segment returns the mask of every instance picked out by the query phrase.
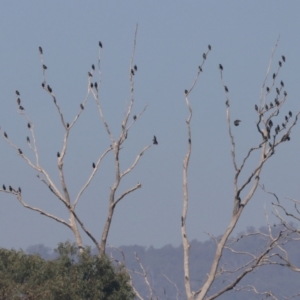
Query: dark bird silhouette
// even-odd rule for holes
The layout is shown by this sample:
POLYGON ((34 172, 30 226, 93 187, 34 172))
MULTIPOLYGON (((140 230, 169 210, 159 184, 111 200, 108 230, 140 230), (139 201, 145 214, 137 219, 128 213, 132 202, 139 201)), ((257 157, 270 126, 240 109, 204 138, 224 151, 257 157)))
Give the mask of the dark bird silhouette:
POLYGON ((284 96, 286 97, 287 96, 287 92, 285 90, 284 92, 284 96))
POLYGON ((223 71, 223 67, 222 64, 219 64, 219 68, 222 72, 223 71))
POLYGON ((134 65, 134 70, 137 71, 138 70, 137 65, 134 65))
POLYGON ((283 136, 281 140, 282 141, 290 140, 289 136, 290 135, 287 134, 283 135, 283 136))
POLYGON ((282 62, 280 61, 278 62, 280 67, 282 67, 282 62))
POLYGON ((103 46, 100 40, 99 42, 99 47, 102 48, 103 46))
POLYGON ((293 112, 289 111, 289 116, 292 117, 292 113, 293 112))
POLYGON ((266 103, 265 108, 267 111, 268 109, 268 105, 266 103))
POLYGON ((95 170, 95 163, 92 164, 92 165, 95 170))
POLYGON ((211 50, 212 49, 210 44, 209 46, 208 44, 208 49, 211 50))
POLYGON ((136 115, 134 115, 133 118, 135 121, 137 119, 136 115))
POLYGON ((6 132, 4 132, 4 137, 7 138, 8 137, 6 132))
POLYGON ((273 107, 273 103, 271 101, 270 103, 270 107, 272 108, 273 107))
POLYGON ((203 54, 203 58, 205 61, 206 57, 206 54, 204 52, 203 54))
POLYGON ((81 109, 83 110, 84 108, 83 104, 80 104, 81 109))
POLYGON ((191 139, 188 139, 189 144, 191 144, 191 139))
POLYGON ((20 155, 22 155, 22 151, 19 147, 18 151, 20 155))
POLYGON ((133 69, 131 69, 131 74, 134 75, 135 74, 133 69))
POLYGON ((30 130, 31 127, 30 122, 29 124, 28 122, 27 126, 30 130))
POLYGON ((44 82, 41 84, 42 88, 46 87, 45 86, 45 83, 44 82))
POLYGON ((67 128, 69 128, 69 123, 66 124, 67 128))
POLYGON ((285 128, 287 126, 283 123, 282 122, 282 127, 285 128))
POLYGON ((280 94, 280 92, 278 88, 276 88, 276 91, 279 96, 280 94))
POLYGON ((88 76, 91 77, 92 77, 92 76, 91 72, 88 72, 88 76))
POLYGON ((255 110, 258 111, 258 107, 259 106, 255 105, 255 110))
POLYGON ((3 183, 3 189, 5 192, 6 188, 6 187, 3 183))
POLYGON ((43 69, 46 70, 47 68, 47 66, 43 64, 43 69))
POLYGON ((285 115, 285 120, 288 121, 288 117, 286 116, 285 115))
POLYGON ((277 106, 281 105, 280 104, 280 103, 276 98, 275 101, 274 101, 277 106))
POLYGON ((21 102, 20 98, 17 98, 17 103, 19 106, 21 102))
POLYGON ((284 86, 284 82, 282 80, 280 83, 283 88, 284 86))
POLYGON ((30 143, 30 139, 27 135, 27 142, 30 143))
POLYGON ((239 126, 239 123, 242 121, 240 120, 235 120, 234 123, 235 126, 239 126))
POLYGON ((266 91, 269 92, 270 90, 270 88, 268 87, 266 87, 266 91))
POLYGON ((19 186, 18 191, 21 195, 21 188, 19 186))
POLYGON ((42 56, 43 52, 42 47, 39 47, 39 51, 42 56))
POLYGON ((58 151, 57 153, 57 157, 59 158, 60 157, 60 153, 58 151))
POLYGON ((225 100, 227 101, 225 103, 228 108, 229 106, 229 100, 225 100))
POLYGON ((270 129, 273 125, 273 124, 272 120, 269 120, 269 123, 268 123, 270 127, 270 129))
POLYGON ((154 145, 158 145, 157 139, 155 135, 154 135, 153 139, 153 143, 154 145))
POLYGON ((188 94, 188 90, 183 91, 186 93, 184 94, 188 94))
POLYGON ((200 72, 202 72, 202 67, 200 66, 198 67, 200 72))
POLYGON ((48 84, 47 86, 48 90, 51 94, 52 93, 52 89, 48 84))
POLYGON ((284 63, 286 60, 284 55, 282 55, 282 59, 284 63))
POLYGON ((21 110, 24 110, 24 107, 23 106, 19 106, 20 111, 21 110))
POLYGON ((274 72, 273 74, 273 79, 277 78, 276 77, 276 74, 274 72))
POLYGON ((91 82, 90 87, 93 88, 93 83, 92 84, 91 82))
POLYGON ((98 90, 98 85, 96 81, 94 85, 97 90, 98 90))
POLYGON ((20 94, 18 90, 16 90, 16 95, 18 95, 19 97, 20 94))
POLYGON ((11 186, 9 186, 9 189, 12 193, 12 189, 13 190, 11 186))
POLYGON ((224 87, 226 92, 230 92, 229 91, 227 87, 226 85, 225 87, 224 87))
POLYGON ((94 71, 95 69, 95 67, 93 63, 92 66, 91 66, 94 71))

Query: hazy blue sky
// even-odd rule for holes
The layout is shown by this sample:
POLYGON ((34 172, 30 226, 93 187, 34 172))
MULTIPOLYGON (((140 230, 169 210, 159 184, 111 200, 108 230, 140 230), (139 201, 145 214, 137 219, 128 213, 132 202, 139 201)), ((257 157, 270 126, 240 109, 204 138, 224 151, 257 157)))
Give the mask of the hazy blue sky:
MULTIPOLYGON (((86 93, 88 72, 92 63, 97 64, 98 40, 103 42, 102 61, 102 85, 100 93, 106 118, 115 135, 119 134, 126 103, 130 97, 128 73, 135 26, 138 21, 139 26, 135 62, 138 66, 135 82, 136 90, 133 114, 137 113, 148 103, 147 110, 130 131, 121 156, 121 166, 124 170, 131 164, 136 154, 146 145, 151 144, 153 135, 157 136, 159 145, 151 148, 145 153, 134 172, 121 185, 119 193, 141 181, 143 187, 122 201, 116 210, 108 242, 116 246, 134 244, 159 247, 170 243, 177 245, 181 244, 180 221, 182 206, 182 162, 187 146, 187 140, 185 120, 188 114, 185 104, 183 91, 191 85, 208 44, 212 47, 201 78, 190 97, 194 113, 192 123, 193 148, 189 174, 190 194, 190 208, 188 219, 189 239, 207 240, 206 232, 221 234, 231 218, 233 195, 233 168, 230 153, 230 145, 225 115, 225 99, 218 69, 219 62, 224 65, 224 77, 230 92, 232 119, 242 119, 241 126, 232 128, 236 139, 237 158, 240 162, 250 146, 255 146, 259 139, 255 124, 257 117, 253 106, 259 102, 260 90, 269 62, 271 51, 279 35, 280 39, 272 71, 277 68, 278 61, 283 53, 287 60, 279 74, 289 95, 287 104, 278 117, 280 121, 289 110, 295 112, 300 109, 299 92, 300 49, 299 22, 300 3, 295 1, 44 1, 0 1, 0 99, 1 103, 0 126, 27 156, 33 157, 26 143, 27 123, 17 112, 15 89, 20 90, 22 103, 34 123, 42 166, 48 170, 55 182, 59 183, 56 152, 61 150, 64 130, 51 98, 41 88, 43 77, 37 46, 43 46, 48 80, 67 120, 73 120, 86 93)), ((39 243, 54 247, 60 241, 73 238, 71 231, 59 224, 25 208, 11 195, 0 193, 0 247, 24 247, 39 243)), ((97 112, 95 102, 90 98, 86 108, 71 133, 65 165, 67 182, 73 198, 92 172, 92 163, 110 143, 97 112)), ((37 178, 35 173, 2 138, 0 144, 0 184, 21 186, 24 200, 34 206, 40 207, 63 218, 69 218, 64 208, 37 178)), ((299 172, 300 129, 296 128, 289 143, 283 144, 265 167, 261 177, 266 187, 282 196, 300 197, 299 172)), ((109 155, 78 206, 78 213, 88 228, 99 240, 106 215, 109 189, 114 180, 112 159, 109 155)), ((265 226, 264 208, 272 199, 259 191, 245 210, 237 230, 243 230, 248 226, 265 226)), ((85 243, 91 244, 90 240, 84 236, 85 243)), ((257 162, 257 156, 251 162, 257 162)))

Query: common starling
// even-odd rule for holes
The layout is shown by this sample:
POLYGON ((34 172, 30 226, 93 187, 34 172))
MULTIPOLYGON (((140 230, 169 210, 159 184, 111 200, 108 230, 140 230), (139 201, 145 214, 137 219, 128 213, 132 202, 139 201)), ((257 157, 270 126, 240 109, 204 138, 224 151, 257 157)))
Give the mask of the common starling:
POLYGON ((273 74, 273 79, 277 78, 276 77, 276 74, 274 72, 273 74))
POLYGON ((229 106, 229 100, 225 100, 227 101, 225 103, 228 108, 229 106))
POLYGON ((280 94, 280 92, 278 88, 276 88, 276 91, 279 96, 280 94))
POLYGON ((258 111, 258 107, 259 106, 255 105, 255 110, 258 111))
POLYGON ((92 164, 92 165, 95 170, 95 163, 92 164))
POLYGON ((69 128, 69 123, 66 124, 67 128, 69 128))
POLYGON ((4 132, 4 137, 7 138, 8 137, 6 132, 4 132))
POLYGON ((22 155, 22 151, 19 147, 18 151, 20 155, 22 155))
POLYGON ((59 158, 60 157, 60 153, 58 151, 57 153, 57 157, 59 158))
POLYGON ((293 112, 289 111, 289 116, 292 117, 292 113, 293 112))
POLYGON ((16 95, 18 95, 19 97, 20 94, 18 90, 16 90, 16 95))
POLYGON ((17 98, 17 103, 19 106, 21 102, 20 98, 17 98))
POLYGON ((285 120, 288 121, 288 117, 286 116, 285 115, 285 120))
POLYGON ((103 46, 100 40, 99 42, 99 47, 102 48, 103 46))
POLYGON ((134 65, 134 70, 137 71, 138 70, 137 65, 134 65))
POLYGON ((24 107, 23 106, 19 106, 20 111, 21 110, 24 110, 24 107))
POLYGON ((277 106, 281 105, 280 104, 280 103, 276 98, 275 101, 274 101, 277 106))
POLYGON ((43 64, 43 69, 46 70, 47 68, 47 66, 43 64))
POLYGON ((273 103, 271 101, 270 103, 270 107, 272 108, 273 107, 273 103))
POLYGON ((285 90, 284 92, 284 96, 286 97, 287 96, 287 92, 285 90))
POLYGON ((95 69, 95 67, 93 63, 92 66, 91 66, 94 71, 95 69))
POLYGON ((198 67, 200 72, 202 72, 202 67, 200 66, 198 67))
POLYGON ((5 192, 6 188, 6 187, 3 183, 3 189, 5 192))
POLYGON ((80 104, 81 109, 83 110, 84 108, 83 104, 80 104))
POLYGON ((282 62, 281 61, 277 62, 279 63, 279 67, 282 67, 282 62))
POLYGON ((239 126, 239 123, 242 121, 240 120, 235 120, 234 123, 235 126, 239 126))
POLYGON ((131 69, 131 74, 134 75, 134 71, 135 70, 131 69))
POLYGON ((39 51, 42 56, 43 52, 42 47, 39 47, 39 51))
POLYGON ((43 89, 45 87, 45 83, 44 82, 41 84, 43 89))
POLYGON ((9 189, 12 193, 12 189, 13 190, 11 186, 9 184, 9 189))
POLYGON ((92 76, 91 72, 88 72, 88 76, 91 77, 92 77, 92 76))
POLYGON ((224 86, 226 92, 229 92, 228 88, 226 87, 228 86, 224 86))
POLYGON ((31 127, 31 124, 29 123, 28 122, 27 126, 30 130, 31 127))
POLYGON ((48 84, 47 86, 48 90, 51 94, 52 93, 52 89, 48 84))
POLYGON ((209 46, 208 44, 208 49, 211 50, 212 49, 210 44, 209 46))
POLYGON ((268 87, 266 87, 266 91, 269 92, 270 90, 270 88, 268 87))
POLYGON ((90 87, 93 88, 93 83, 92 84, 91 82, 90 87))
POLYGON ((284 82, 282 80, 280 83, 283 88, 284 86, 284 82))
POLYGON ((282 122, 282 127, 285 128, 287 126, 283 123, 282 122))
POLYGON ((284 55, 282 55, 282 59, 284 63, 285 61, 286 60, 284 55))
POLYGON ((203 58, 205 61, 206 57, 206 54, 204 52, 203 54, 203 58))
POLYGON ((98 85, 96 81, 94 85, 97 90, 98 90, 98 85))
POLYGON ((268 105, 266 103, 265 108, 267 111, 268 109, 268 105))
POLYGON ((186 93, 184 94, 188 94, 188 90, 183 91, 186 93))
POLYGON ((154 145, 158 145, 158 144, 155 134, 153 138, 153 143, 154 145))
POLYGON ((27 142, 30 143, 30 139, 27 135, 27 142))
POLYGON ((137 119, 136 115, 134 115, 133 118, 135 121, 137 119))
POLYGON ((19 186, 18 191, 21 195, 21 188, 19 186))
POLYGON ((268 123, 270 127, 270 129, 273 125, 273 124, 272 120, 269 120, 269 123, 268 123))
POLYGON ((219 68, 222 72, 223 71, 223 67, 222 64, 219 64, 219 68))

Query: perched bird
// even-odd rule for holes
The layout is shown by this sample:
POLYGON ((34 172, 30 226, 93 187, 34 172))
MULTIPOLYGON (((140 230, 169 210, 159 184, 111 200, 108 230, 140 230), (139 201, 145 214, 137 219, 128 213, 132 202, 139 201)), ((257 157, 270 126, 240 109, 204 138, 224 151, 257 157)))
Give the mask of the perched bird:
POLYGON ((286 116, 285 115, 285 120, 288 121, 288 117, 286 116))
POLYGON ((69 123, 66 124, 67 128, 69 128, 69 123))
POLYGON ((134 65, 134 70, 137 71, 138 70, 137 65, 134 65))
POLYGON ((271 101, 270 103, 270 107, 272 108, 273 107, 273 103, 271 101))
POLYGON ((273 124, 272 120, 269 120, 269 123, 268 123, 270 127, 270 129, 273 125, 273 124))
POLYGON ((265 108, 267 111, 268 109, 268 105, 266 103, 265 108))
POLYGON ((206 57, 206 54, 204 52, 203 54, 203 58, 205 61, 206 57))
POLYGON ((20 148, 19 147, 18 151, 21 156, 22 154, 22 152, 20 148))
POLYGON ((284 136, 283 134, 281 141, 283 141, 290 140, 289 136, 290 135, 286 134, 284 136))
POLYGON ((95 67, 93 63, 92 66, 91 66, 94 71, 95 69, 95 67))
POLYGON ((133 69, 131 69, 131 74, 134 75, 135 74, 133 69))
POLYGON ((52 89, 48 84, 47 86, 48 90, 51 94, 52 93, 52 89))
POLYGON ((31 124, 29 123, 28 122, 27 126, 30 130, 31 127, 31 124))
POLYGON ((23 106, 19 106, 20 111, 21 110, 24 110, 24 107, 23 106))
POLYGON ((136 115, 134 115, 133 118, 135 121, 137 119, 136 115))
POLYGON ((276 98, 275 101, 274 101, 277 106, 281 105, 280 104, 280 103, 276 98))
POLYGON ((285 61, 286 60, 284 55, 282 55, 282 59, 284 63, 285 61))
POLYGON ((80 104, 81 109, 83 110, 84 108, 83 104, 80 104))
POLYGON ((42 56, 43 52, 42 47, 39 47, 39 51, 42 56))
POLYGON ((60 153, 58 151, 57 153, 57 157, 59 158, 60 157, 60 153))
POLYGON ((30 143, 30 139, 27 135, 27 142, 30 143))
POLYGON ((98 85, 96 81, 94 84, 94 85, 97 90, 98 90, 98 85))
POLYGON ((198 67, 200 72, 202 72, 202 67, 200 66, 198 67))
POLYGON ((284 82, 282 80, 280 83, 283 88, 284 86, 284 82))
POLYGON ((242 121, 240 120, 235 120, 234 123, 235 126, 239 126, 239 123, 242 121))
POLYGON ((12 189, 13 190, 11 186, 9 184, 9 189, 12 193, 12 189))
POLYGON ((223 67, 222 64, 219 64, 219 68, 222 72, 223 71, 223 67))
POLYGON ((21 188, 19 186, 18 191, 21 195, 21 188))
POLYGON ((95 170, 95 163, 92 164, 92 165, 95 170))
POLYGON ((282 122, 282 127, 285 128, 287 126, 283 123, 282 122))
POLYGON ((280 92, 278 88, 276 88, 276 91, 279 96, 280 94, 280 92))
POLYGON ((20 94, 18 90, 16 90, 16 95, 18 95, 19 97, 20 94))
POLYGON ((46 70, 47 68, 47 66, 43 64, 43 69, 46 70))
POLYGON ((225 100, 227 101, 225 103, 228 108, 229 106, 229 100, 225 100))
POLYGON ((6 188, 6 187, 3 183, 3 189, 5 192, 6 188))
POLYGON ((224 86, 226 92, 229 92, 228 88, 226 87, 228 86, 224 86))
POLYGON ((268 87, 266 87, 266 91, 269 92, 270 90, 270 88, 268 87))
POLYGON ((188 94, 188 90, 183 91, 186 93, 184 94, 188 94))
POLYGON ((276 74, 274 72, 273 74, 273 79, 277 78, 276 77, 276 74))
POLYGON ((91 82, 90 87, 93 88, 93 83, 92 84, 91 82))
POLYGON ((287 92, 285 90, 284 92, 284 96, 286 97, 287 96, 287 92))
POLYGON ((6 132, 4 132, 4 137, 7 138, 8 137, 6 132))
POLYGON ((191 139, 188 139, 189 144, 191 144, 191 139))
POLYGON ((41 84, 43 89, 45 87, 45 83, 44 82, 41 84))
POLYGON ((102 48, 103 46, 100 40, 99 42, 99 47, 102 48))
POLYGON ((281 61, 277 62, 279 63, 279 67, 282 67, 282 62, 281 61))
POLYGON ((153 143, 154 145, 158 145, 158 144, 155 134, 153 138, 153 143))
POLYGON ((210 44, 209 46, 208 44, 208 49, 211 50, 212 49, 210 44))
POLYGON ((258 111, 258 107, 259 106, 255 105, 255 110, 258 111))
POLYGON ((19 106, 21 102, 20 98, 17 98, 17 103, 19 106))
POLYGON ((88 72, 88 76, 91 77, 92 77, 92 76, 91 72, 88 72))
POLYGON ((289 116, 292 117, 292 113, 293 112, 289 111, 289 116))

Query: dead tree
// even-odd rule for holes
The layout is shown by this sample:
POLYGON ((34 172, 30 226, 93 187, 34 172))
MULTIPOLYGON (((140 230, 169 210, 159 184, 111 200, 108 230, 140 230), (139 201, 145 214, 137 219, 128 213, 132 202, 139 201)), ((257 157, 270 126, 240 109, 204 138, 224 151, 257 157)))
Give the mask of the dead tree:
POLYGON ((262 84, 260 102, 253 107, 257 113, 257 118, 256 125, 258 134, 260 138, 260 142, 246 153, 240 165, 236 159, 236 145, 232 129, 232 124, 238 126, 242 120, 238 119, 232 122, 230 114, 230 108, 231 104, 229 94, 229 89, 224 80, 223 74, 224 70, 223 66, 219 64, 222 85, 225 95, 225 99, 226 117, 231 145, 231 154, 235 175, 233 180, 234 186, 234 193, 232 201, 233 209, 231 219, 226 229, 219 239, 214 237, 216 245, 216 250, 214 258, 209 271, 203 285, 193 291, 191 287, 189 260, 190 243, 187 236, 186 223, 189 199, 188 194, 188 170, 192 147, 191 127, 190 124, 193 112, 189 98, 196 83, 200 75, 203 70, 203 66, 211 49, 209 45, 207 52, 203 54, 203 61, 201 65, 198 69, 197 75, 190 88, 185 90, 184 94, 189 114, 186 120, 188 140, 187 151, 183 163, 183 210, 181 218, 181 229, 184 257, 184 283, 186 296, 188 300, 196 299, 199 300, 206 299, 212 300, 237 287, 241 279, 258 267, 270 263, 270 254, 278 245, 278 241, 286 238, 286 230, 282 230, 274 237, 270 231, 264 250, 259 254, 254 255, 247 253, 251 258, 247 264, 235 270, 225 270, 224 267, 220 266, 220 262, 224 249, 232 250, 230 237, 232 232, 236 226, 246 206, 252 198, 259 185, 260 179, 260 174, 265 164, 271 157, 275 155, 275 149, 282 144, 286 144, 290 139, 291 133, 293 128, 296 124, 300 111, 294 115, 291 111, 285 118, 278 116, 280 110, 287 100, 287 93, 284 89, 284 83, 278 79, 279 73, 285 62, 285 56, 281 56, 276 70, 272 76, 270 72, 275 52, 278 42, 278 40, 272 52, 272 53, 266 76, 262 84), (213 284, 218 277, 229 272, 237 275, 227 285, 212 293, 211 289, 213 284), (256 165, 252 167, 252 171, 246 176, 246 180, 241 180, 241 175, 244 170, 245 165, 253 154, 259 152, 260 157, 256 165), (271 102, 268 98, 274 97, 271 102), (247 187, 249 192, 244 192, 247 187), (271 82, 268 86, 266 82, 271 82))
POLYGON ((70 123, 66 121, 58 99, 52 87, 50 86, 46 76, 48 69, 44 62, 43 48, 39 47, 39 51, 43 75, 42 87, 45 92, 53 101, 65 132, 61 149, 57 154, 57 163, 58 173, 60 180, 60 187, 57 186, 45 168, 40 165, 40 154, 37 147, 34 125, 21 103, 20 92, 16 90, 16 98, 18 109, 18 113, 25 119, 29 132, 30 137, 27 137, 27 142, 29 149, 34 153, 35 161, 29 159, 25 150, 24 152, 15 144, 7 133, 1 129, 0 130, 5 141, 15 150, 17 155, 28 163, 27 164, 37 172, 37 178, 54 194, 57 199, 63 203, 69 214, 69 220, 67 221, 53 215, 41 208, 31 206, 25 202, 22 195, 21 188, 15 188, 12 183, 8 188, 4 185, 0 191, 15 196, 24 207, 33 210, 66 226, 73 232, 78 247, 83 247, 81 234, 79 230, 80 226, 84 232, 88 235, 98 249, 100 255, 104 255, 108 235, 114 212, 116 205, 128 195, 143 186, 139 182, 117 195, 118 188, 122 179, 132 171, 137 165, 141 157, 151 145, 144 147, 136 157, 129 168, 121 171, 119 160, 119 155, 128 133, 131 127, 136 123, 147 107, 147 104, 142 111, 131 119, 133 104, 134 106, 134 76, 138 68, 134 63, 134 56, 136 45, 137 31, 138 27, 136 25, 132 55, 130 61, 129 73, 130 91, 130 100, 125 113, 121 126, 121 131, 119 137, 114 137, 108 123, 105 119, 102 109, 99 95, 99 91, 101 87, 101 73, 100 58, 103 45, 99 41, 98 70, 99 72, 97 81, 93 83, 92 80, 95 75, 95 67, 93 64, 91 69, 87 74, 87 95, 79 105, 78 112, 70 123), (68 186, 67 186, 64 173, 64 161, 67 154, 67 150, 70 133, 80 116, 84 113, 84 109, 91 97, 94 99, 99 113, 100 119, 103 124, 110 139, 111 143, 103 153, 99 155, 98 159, 92 164, 91 173, 85 184, 81 188, 75 198, 71 199, 68 186), (110 195, 108 200, 109 204, 107 217, 100 241, 87 229, 82 219, 76 212, 76 207, 82 195, 88 187, 100 167, 101 162, 109 153, 113 153, 115 168, 115 180, 110 190, 110 195))

